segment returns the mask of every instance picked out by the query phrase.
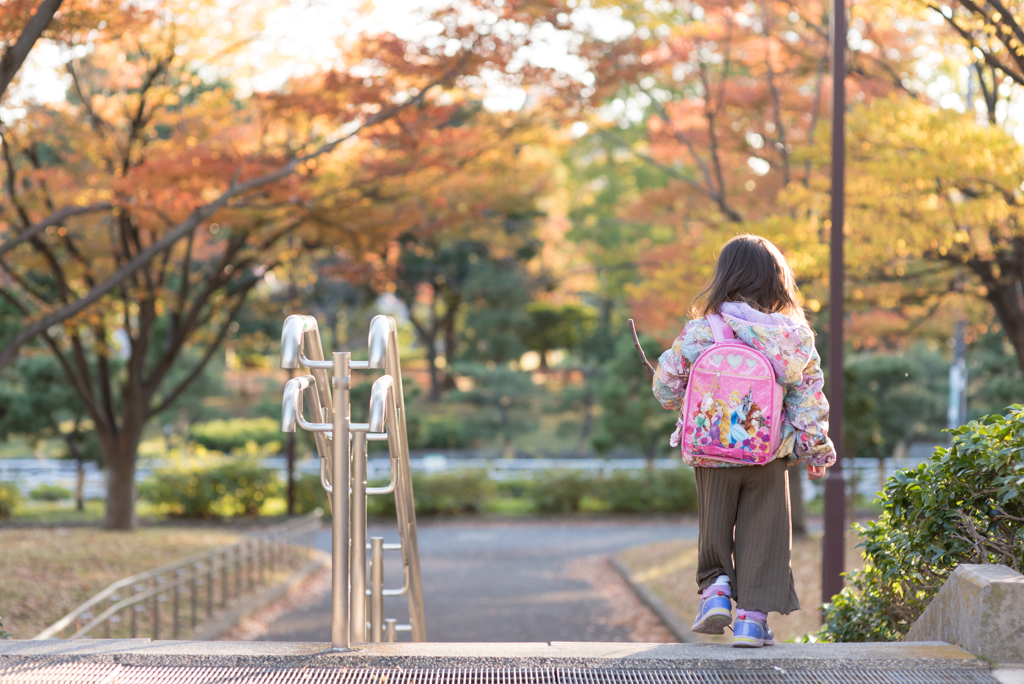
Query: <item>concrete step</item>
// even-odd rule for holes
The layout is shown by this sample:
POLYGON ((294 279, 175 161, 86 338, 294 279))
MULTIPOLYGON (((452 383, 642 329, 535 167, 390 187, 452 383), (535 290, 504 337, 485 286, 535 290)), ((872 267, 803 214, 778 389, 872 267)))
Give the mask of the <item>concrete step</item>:
POLYGON ((198 682, 337 682, 341 684, 500 684, 682 684, 712 682, 772 682, 849 684, 863 682, 894 682, 942 684, 949 682, 995 683, 987 665, 962 649, 940 642, 865 644, 780 644, 762 649, 744 650, 716 644, 635 644, 564 642, 541 643, 429 643, 361 644, 343 653, 318 643, 150 641, 136 640, 19 641, 0 642, 0 682, 108 682, 112 684, 165 681, 198 682))

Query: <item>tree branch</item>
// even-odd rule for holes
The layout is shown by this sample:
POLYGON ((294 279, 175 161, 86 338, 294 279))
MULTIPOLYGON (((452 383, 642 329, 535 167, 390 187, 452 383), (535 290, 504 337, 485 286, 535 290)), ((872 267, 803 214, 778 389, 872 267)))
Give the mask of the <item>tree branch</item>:
POLYGON ((228 189, 216 200, 193 211, 190 217, 176 226, 131 259, 84 296, 27 325, 0 350, 0 368, 6 367, 15 359, 19 348, 26 342, 43 330, 81 312, 110 292, 124 280, 134 274, 158 254, 189 234, 201 223, 227 204, 231 199, 255 189, 283 179, 295 173, 300 165, 330 152, 367 128, 393 117, 405 109, 418 105, 430 90, 446 82, 461 70, 471 53, 467 50, 466 54, 449 70, 427 85, 414 97, 370 116, 349 133, 327 142, 308 154, 297 157, 275 170, 241 183, 233 179, 228 189))
POLYGON ((245 284, 239 294, 238 300, 232 308, 214 340, 208 346, 202 358, 192 370, 172 391, 165 395, 159 404, 148 411, 150 416, 157 414, 168 408, 195 379, 200 375, 219 347, 246 300, 249 292, 261 278, 252 278, 249 283, 245 284))
POLYGON ((0 60, 0 99, 4 95, 5 91, 24 62, 32 48, 41 36, 64 0, 43 0, 32 17, 25 26, 15 44, 7 48, 0 60))
POLYGON ((81 207, 66 207, 53 213, 44 219, 22 230, 15 236, 0 245, 0 258, 8 252, 33 238, 49 227, 61 224, 67 219, 76 216, 104 211, 112 209, 113 205, 109 203, 96 203, 81 207))

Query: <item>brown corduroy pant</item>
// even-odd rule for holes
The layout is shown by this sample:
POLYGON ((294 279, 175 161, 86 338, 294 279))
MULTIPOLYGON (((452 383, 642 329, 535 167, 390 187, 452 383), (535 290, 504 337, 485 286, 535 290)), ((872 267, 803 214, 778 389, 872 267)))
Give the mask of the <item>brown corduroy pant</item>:
POLYGON ((777 459, 763 466, 746 466, 730 468, 695 468, 699 524, 697 581, 701 591, 712 584, 719 575, 728 575, 737 607, 749 610, 787 614, 800 608, 791 570, 791 513, 786 459, 777 459))

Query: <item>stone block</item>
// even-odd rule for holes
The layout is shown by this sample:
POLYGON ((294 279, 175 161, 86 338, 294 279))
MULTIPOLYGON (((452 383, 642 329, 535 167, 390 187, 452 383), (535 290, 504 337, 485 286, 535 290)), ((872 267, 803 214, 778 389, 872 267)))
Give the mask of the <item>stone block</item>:
POLYGON ((903 641, 942 641, 959 646, 982 659, 1001 664, 1024 664, 1024 575, 1002 565, 982 565, 964 564, 957 567, 929 605, 912 627, 903 641))

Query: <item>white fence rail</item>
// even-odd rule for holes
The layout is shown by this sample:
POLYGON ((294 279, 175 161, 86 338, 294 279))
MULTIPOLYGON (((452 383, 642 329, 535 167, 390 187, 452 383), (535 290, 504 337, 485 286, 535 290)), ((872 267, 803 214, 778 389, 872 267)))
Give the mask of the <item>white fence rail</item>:
MULTIPOLYGON (((486 471, 491 479, 498 481, 520 478, 532 478, 548 470, 572 470, 608 474, 620 470, 641 470, 647 465, 642 458, 518 458, 466 457, 461 454, 457 457, 427 453, 410 459, 413 472, 434 473, 473 469, 486 471)), ((40 484, 58 485, 74 491, 77 475, 75 461, 58 459, 19 458, 15 459, 0 459, 0 482, 15 482, 25 496, 40 484)), ((857 481, 857 492, 870 498, 878 490, 878 461, 874 459, 853 459, 846 462, 847 476, 852 469, 857 481)), ((898 469, 917 466, 931 455, 932 448, 927 445, 914 446, 906 459, 884 459, 883 466, 886 478, 898 469)), ((84 468, 84 493, 86 500, 105 497, 104 472, 89 461, 84 468)), ((368 461, 367 477, 371 480, 390 477, 390 459, 383 454, 368 461)), ((300 458, 296 464, 296 471, 319 476, 320 468, 318 458, 300 458)), ((136 476, 137 482, 145 481, 163 462, 155 461, 139 461, 136 476)), ((283 456, 262 459, 261 465, 276 471, 284 480, 287 464, 283 456)), ((681 460, 675 458, 655 460, 655 469, 682 467, 681 460)), ((812 482, 804 490, 806 499, 817 495, 820 482, 812 482)))

